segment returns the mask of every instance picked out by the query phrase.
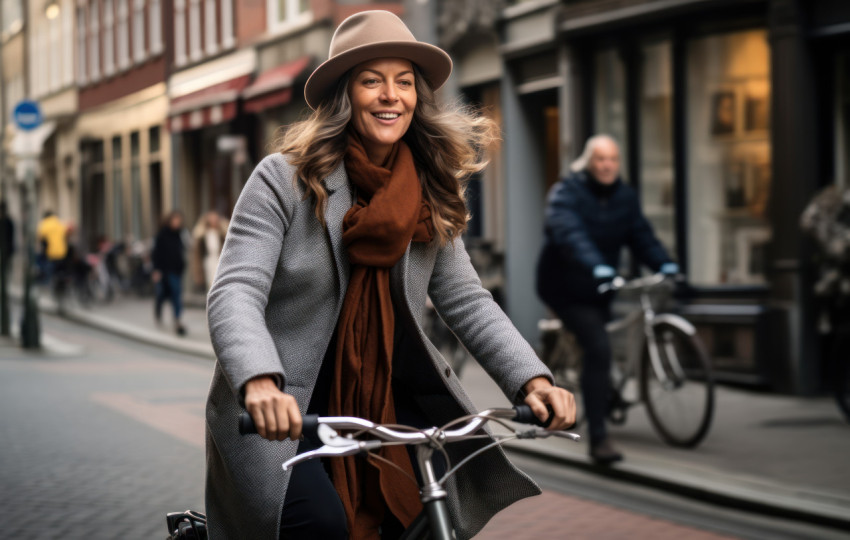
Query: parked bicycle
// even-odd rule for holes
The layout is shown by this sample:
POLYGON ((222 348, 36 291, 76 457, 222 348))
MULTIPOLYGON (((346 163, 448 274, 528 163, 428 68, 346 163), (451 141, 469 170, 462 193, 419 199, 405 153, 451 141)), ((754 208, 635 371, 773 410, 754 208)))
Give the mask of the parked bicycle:
MULTIPOLYGON (((670 296, 673 283, 669 276, 661 273, 628 281, 620 277, 600 286, 600 292, 617 291, 636 291, 640 299, 639 307, 620 319, 611 322, 605 327, 612 341, 612 395, 609 401, 608 420, 615 424, 624 424, 630 407, 645 402, 652 425, 667 444, 680 447, 696 447, 709 432, 714 410, 714 385, 710 360, 694 326, 684 318, 672 313, 656 313, 654 306, 658 299, 670 296)), ((559 319, 546 319, 538 324, 542 339, 541 358, 553 372, 557 383, 576 394, 576 404, 581 407, 580 388, 581 353, 573 335, 563 329, 559 319)), ((584 414, 580 408, 578 414, 580 423, 584 414)))
MULTIPOLYGON (((441 427, 422 429, 401 425, 383 425, 355 417, 320 417, 316 415, 304 415, 302 431, 305 437, 320 441, 324 445, 314 450, 299 454, 283 463, 283 469, 287 470, 312 459, 363 455, 380 458, 370 452, 376 452, 385 445, 413 445, 421 479, 417 483, 423 510, 401 537, 402 540, 450 540, 454 538, 452 522, 446 502, 447 496, 446 483, 458 470, 467 465, 477 456, 510 440, 559 437, 578 442, 580 435, 564 431, 551 431, 544 429, 546 423, 540 422, 527 405, 519 405, 512 408, 495 408, 458 418, 441 427), (438 478, 432 458, 437 451, 449 460, 443 448, 448 444, 464 441, 488 438, 495 439, 455 464, 447 463, 446 472, 438 478), (506 434, 491 434, 484 430, 488 422, 498 423, 510 431, 506 434), (504 420, 535 425, 516 428, 504 420)), ((169 540, 206 538, 206 523, 204 514, 187 511, 167 515, 169 540)), ((255 434, 256 428, 249 413, 245 412, 240 416, 239 429, 242 435, 255 434)))

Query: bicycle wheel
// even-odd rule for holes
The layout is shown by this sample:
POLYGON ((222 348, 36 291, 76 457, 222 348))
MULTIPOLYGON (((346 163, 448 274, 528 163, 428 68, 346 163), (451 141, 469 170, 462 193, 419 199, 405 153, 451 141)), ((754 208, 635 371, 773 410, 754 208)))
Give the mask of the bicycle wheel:
POLYGON ((644 350, 641 375, 641 394, 646 404, 650 419, 655 429, 666 443, 680 447, 695 447, 707 435, 713 415, 714 403, 714 384, 709 360, 701 341, 695 336, 691 336, 674 326, 664 323, 656 323, 654 328, 659 354, 659 374, 651 359, 648 348, 644 350))

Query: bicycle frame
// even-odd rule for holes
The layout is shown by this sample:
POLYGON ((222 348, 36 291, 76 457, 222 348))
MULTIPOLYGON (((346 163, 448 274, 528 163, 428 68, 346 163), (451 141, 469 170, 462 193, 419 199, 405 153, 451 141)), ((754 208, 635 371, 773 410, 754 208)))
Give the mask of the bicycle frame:
MULTIPOLYGON (((639 380, 642 367, 638 356, 645 346, 649 356, 650 364, 657 379, 664 385, 671 384, 671 380, 668 376, 661 359, 658 338, 654 329, 659 324, 664 323, 677 328, 690 336, 696 335, 696 328, 688 321, 682 317, 671 313, 656 314, 650 294, 651 289, 661 284, 670 277, 663 274, 656 274, 649 276, 625 282, 621 277, 600 287, 600 292, 611 290, 640 290, 640 310, 635 310, 622 319, 613 321, 606 326, 606 331, 611 334, 628 329, 633 325, 642 324, 642 341, 638 343, 629 343, 627 363, 630 367, 630 371, 639 380)), ((666 356, 669 365, 678 380, 682 380, 686 377, 679 363, 676 354, 669 352, 666 356)), ((642 401, 646 396, 640 396, 642 401)))

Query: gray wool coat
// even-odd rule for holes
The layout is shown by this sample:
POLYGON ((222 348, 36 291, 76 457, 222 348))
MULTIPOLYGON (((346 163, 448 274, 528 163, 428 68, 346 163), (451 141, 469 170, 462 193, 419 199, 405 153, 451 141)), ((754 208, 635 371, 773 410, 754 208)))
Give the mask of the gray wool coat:
MULTIPOLYGON (((257 436, 239 437, 236 420, 242 409, 244 384, 250 379, 267 373, 276 376, 283 391, 295 397, 303 414, 307 408, 316 379, 338 319, 349 278, 349 266, 342 242, 342 219, 354 201, 343 163, 324 182, 329 193, 325 229, 316 218, 311 200, 303 200, 300 187, 293 185, 294 169, 280 153, 263 159, 250 177, 234 209, 216 277, 208 296, 208 322, 217 360, 207 403, 207 467, 206 508, 211 539, 276 539, 290 472, 284 472, 280 464, 296 454, 297 442, 271 442, 257 436)), ((413 243, 391 271, 391 287, 397 319, 404 337, 395 346, 399 361, 393 375, 417 391, 416 401, 435 426, 476 410, 455 375, 422 330, 426 294, 430 296, 440 315, 511 400, 515 399, 523 384, 532 378, 551 375, 480 282, 460 239, 447 246, 413 243)), ((495 513, 519 499, 539 493, 539 488, 524 474, 511 465, 501 450, 490 450, 462 469, 450 483, 448 504, 459 539, 475 535, 495 513)), ((473 441, 449 445, 450 460, 455 463, 487 442, 473 441)))

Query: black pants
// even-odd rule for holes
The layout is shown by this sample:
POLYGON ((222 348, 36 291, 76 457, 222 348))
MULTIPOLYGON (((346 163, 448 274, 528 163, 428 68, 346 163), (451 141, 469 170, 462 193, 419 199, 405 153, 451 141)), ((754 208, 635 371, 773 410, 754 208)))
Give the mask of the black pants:
POLYGON ((609 338, 604 326, 610 319, 610 301, 603 300, 597 303, 574 303, 553 308, 565 327, 574 333, 584 353, 581 380, 581 385, 591 444, 599 443, 607 434, 605 422, 611 391, 610 371, 611 367, 611 350, 609 338))

